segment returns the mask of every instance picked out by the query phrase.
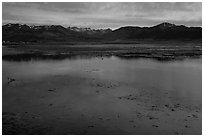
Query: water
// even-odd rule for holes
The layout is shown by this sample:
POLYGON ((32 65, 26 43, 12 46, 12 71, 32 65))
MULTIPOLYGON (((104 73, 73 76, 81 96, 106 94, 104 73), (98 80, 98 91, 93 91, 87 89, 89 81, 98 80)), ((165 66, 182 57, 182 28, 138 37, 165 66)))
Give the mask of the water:
POLYGON ((200 134, 201 128, 201 113, 200 109, 202 102, 202 63, 201 59, 189 59, 173 61, 159 61, 151 59, 130 59, 130 60, 113 57, 105 58, 98 57, 94 58, 81 58, 58 60, 46 60, 14 61, 7 61, 3 60, 2 64, 3 98, 3 112, 13 112, 21 114, 26 120, 25 111, 32 116, 40 117, 31 123, 34 124, 54 128, 48 129, 46 134, 71 134, 69 128, 76 134, 82 134, 86 131, 87 134, 174 134, 179 128, 187 126, 181 120, 189 115, 196 113, 199 118, 189 121, 191 128, 187 130, 183 129, 183 134, 200 134), (164 107, 165 103, 172 105, 180 103, 180 107, 173 108, 177 111, 173 114, 170 109, 164 107), (130 95, 137 97, 135 101, 124 98, 130 95), (156 117, 156 122, 153 124, 148 115, 156 117), (17 80, 8 84, 8 76, 17 80), (157 105, 159 110, 152 110, 152 105, 157 105), (152 124, 160 125, 157 131, 152 124), (124 97, 119 100, 118 97, 124 97), (94 130, 90 130, 91 126, 94 130))
POLYGON ((3 74, 3 83, 7 82, 7 77, 12 77, 23 80, 26 79, 30 79, 34 80, 43 77, 54 75, 60 75, 87 76, 89 72, 101 79, 117 81, 121 82, 130 83, 138 85, 145 87, 154 87, 162 91, 170 91, 176 96, 181 97, 190 101, 196 101, 201 102, 202 80, 202 63, 201 59, 189 59, 178 61, 174 61, 162 62, 150 59, 138 59, 128 60, 122 59, 115 57, 105 58, 102 60, 101 58, 81 59, 82 58, 72 60, 68 59, 62 60, 37 60, 21 62, 13 62, 3 61, 3 66, 2 70, 3 74))

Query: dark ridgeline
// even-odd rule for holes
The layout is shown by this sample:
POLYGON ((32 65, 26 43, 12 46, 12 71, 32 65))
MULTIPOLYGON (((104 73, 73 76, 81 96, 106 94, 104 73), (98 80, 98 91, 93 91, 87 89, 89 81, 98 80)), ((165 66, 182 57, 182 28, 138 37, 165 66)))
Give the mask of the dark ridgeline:
POLYGON ((122 27, 118 29, 114 30, 108 29, 101 29, 95 30, 97 29, 84 28, 70 27, 66 28, 62 26, 58 25, 42 26, 34 26, 15 24, 9 24, 3 25, 2 30, 2 37, 3 43, 12 42, 34 42, 38 43, 38 42, 42 43, 51 42, 108 42, 121 41, 119 42, 149 39, 156 40, 189 40, 202 39, 202 27, 187 27, 183 25, 178 25, 167 23, 166 22, 152 27, 140 27, 130 26, 122 27))

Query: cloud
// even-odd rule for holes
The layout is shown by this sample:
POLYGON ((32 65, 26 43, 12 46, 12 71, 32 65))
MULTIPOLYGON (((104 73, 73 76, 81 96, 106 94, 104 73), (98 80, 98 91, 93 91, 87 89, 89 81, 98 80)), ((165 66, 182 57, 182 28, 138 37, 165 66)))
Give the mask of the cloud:
POLYGON ((121 26, 131 25, 142 26, 151 26, 164 21, 169 21, 173 23, 178 23, 191 26, 201 26, 202 22, 202 3, 197 2, 193 3, 182 2, 178 3, 166 3, 168 2, 158 3, 159 2, 153 3, 148 2, 142 3, 134 2, 128 3, 122 2, 124 3, 116 3, 105 2, 107 3, 98 2, 92 3, 88 2, 84 3, 80 2, 75 3, 71 2, 63 3, 62 2, 56 3, 24 3, 26 2, 13 3, 9 2, 9 3, 4 2, 2 5, 2 13, 3 23, 14 22, 22 23, 41 24, 58 24, 66 26, 76 26, 98 28, 117 28, 121 26))

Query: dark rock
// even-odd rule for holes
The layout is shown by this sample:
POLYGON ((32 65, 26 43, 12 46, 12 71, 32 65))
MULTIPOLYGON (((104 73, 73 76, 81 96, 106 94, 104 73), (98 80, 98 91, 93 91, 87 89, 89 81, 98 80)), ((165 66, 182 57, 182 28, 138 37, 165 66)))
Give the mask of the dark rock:
POLYGON ((165 107, 169 108, 169 105, 166 104, 165 107))
POLYGON ((152 125, 152 127, 158 127, 158 125, 152 125))
POLYGON ((13 78, 8 77, 8 84, 10 84, 12 82, 17 81, 13 78))
POLYGON ((194 114, 191 115, 195 118, 198 118, 198 116, 194 114))

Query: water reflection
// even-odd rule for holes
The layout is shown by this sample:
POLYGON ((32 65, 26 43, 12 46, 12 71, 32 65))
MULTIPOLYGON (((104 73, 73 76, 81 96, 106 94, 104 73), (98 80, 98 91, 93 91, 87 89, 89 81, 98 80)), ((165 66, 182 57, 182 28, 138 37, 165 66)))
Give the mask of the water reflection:
POLYGON ((78 55, 62 54, 38 54, 26 53, 24 54, 20 54, 6 55, 2 56, 3 61, 4 60, 11 61, 24 61, 39 60, 56 60, 71 59, 69 60, 76 59, 84 58, 88 59, 93 57, 94 56, 82 55, 78 55))
MULTIPOLYGON (((125 54, 121 53, 120 54, 112 55, 112 53, 108 53, 104 54, 103 52, 103 55, 97 52, 95 53, 84 53, 76 54, 78 53, 72 54, 47 54, 27 53, 21 54, 3 55, 2 58, 3 60, 10 61, 22 61, 41 60, 59 60, 68 59, 72 60, 81 59, 89 59, 93 58, 98 57, 104 58, 105 56, 107 58, 115 56, 121 59, 127 60, 144 59, 144 58, 157 60, 158 61, 171 61, 180 60, 184 60, 188 57, 187 56, 181 55, 172 55, 168 56, 164 55, 156 55, 149 53, 143 53, 141 54, 137 53, 132 54, 132 53, 125 54)), ((200 54, 196 54, 194 53, 191 55, 189 55, 189 59, 190 58, 198 59, 201 58, 200 54)))
POLYGON ((3 61, 3 82, 6 81, 8 76, 14 77, 18 79, 38 79, 39 77, 43 77, 51 75, 70 75, 83 76, 88 77, 88 71, 95 77, 106 80, 111 80, 134 84, 142 86, 146 88, 150 88, 155 87, 159 90, 167 91, 171 91, 174 95, 183 97, 190 100, 196 100, 201 101, 201 94, 202 70, 202 66, 201 59, 188 59, 180 61, 164 62, 160 62, 150 59, 146 59, 124 60, 117 57, 103 58, 82 58, 78 56, 72 59, 58 60, 34 60, 26 62, 13 62, 3 61))

